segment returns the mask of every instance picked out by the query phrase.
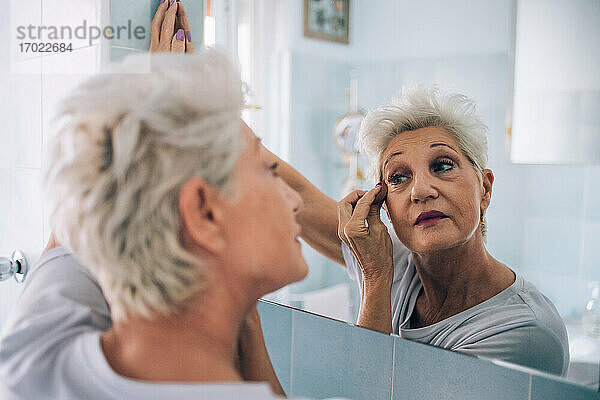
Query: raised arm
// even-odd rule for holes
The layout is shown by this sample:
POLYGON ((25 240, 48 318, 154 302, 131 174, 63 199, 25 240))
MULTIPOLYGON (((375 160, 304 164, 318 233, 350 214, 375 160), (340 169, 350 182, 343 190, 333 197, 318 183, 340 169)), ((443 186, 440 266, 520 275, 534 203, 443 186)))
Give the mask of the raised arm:
POLYGON ((237 365, 241 375, 245 381, 249 381, 268 382, 273 392, 280 396, 286 397, 286 394, 281 385, 278 379, 270 359, 265 343, 260 320, 256 305, 254 305, 241 326, 238 341, 237 365))
POLYGON ((341 248, 341 241, 338 236, 337 231, 338 220, 337 215, 337 202, 322 192, 295 169, 265 148, 267 154, 272 164, 277 164, 275 171, 286 183, 299 193, 302 198, 304 205, 297 218, 301 225, 302 231, 301 237, 312 247, 335 262, 345 266, 341 248))

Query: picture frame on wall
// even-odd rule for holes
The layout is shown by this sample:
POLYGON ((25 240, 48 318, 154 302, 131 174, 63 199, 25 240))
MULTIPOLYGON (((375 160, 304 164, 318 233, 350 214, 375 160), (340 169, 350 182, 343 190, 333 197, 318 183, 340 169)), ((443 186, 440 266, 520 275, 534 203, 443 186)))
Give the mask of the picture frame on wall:
POLYGON ((350 0, 304 0, 304 36, 307 37, 347 44, 349 43, 349 12, 350 0))

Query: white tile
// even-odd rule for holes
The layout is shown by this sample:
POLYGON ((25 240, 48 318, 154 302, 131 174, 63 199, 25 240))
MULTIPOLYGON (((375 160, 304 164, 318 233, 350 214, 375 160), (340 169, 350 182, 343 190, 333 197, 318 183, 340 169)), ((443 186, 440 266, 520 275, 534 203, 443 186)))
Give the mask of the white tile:
POLYGON ((36 42, 37 33, 37 29, 42 23, 42 0, 10 0, 10 57, 12 61, 17 62, 27 59, 39 57, 40 53, 26 52, 22 50, 21 46, 27 43, 36 42), (28 27, 33 26, 33 35, 30 35, 28 27))
POLYGON ((42 21, 45 26, 65 27, 64 34, 56 43, 63 43, 67 44, 71 43, 74 49, 88 46, 98 43, 98 39, 90 42, 90 28, 95 28, 102 29, 99 22, 100 12, 100 0, 52 0, 43 2, 42 17, 42 21), (81 37, 85 34, 85 38, 77 38, 76 35, 81 37), (71 39, 68 35, 69 29, 71 32, 71 39))
POLYGON ((28 60, 14 63, 15 68, 32 73, 11 73, 9 64, 0 64, 0 84, 3 99, 0 103, 0 118, 2 125, 0 132, 0 167, 12 167, 39 168, 41 164, 42 131, 41 122, 41 58, 28 60))
MULTIPOLYGON (((30 264, 35 262, 39 257, 43 248, 43 229, 42 206, 39 183, 40 171, 36 169, 17 169, 1 168, 0 173, 0 191, 4 194, 0 198, 0 244, 0 257, 9 257, 15 249, 21 250, 26 256, 30 264)), ((17 285, 14 281, 0 282, 0 327, 21 290, 21 285, 17 285)))
POLYGON ((43 116, 43 136, 44 144, 53 136, 56 131, 56 126, 54 122, 58 106, 63 98, 71 92, 74 88, 97 72, 99 63, 98 59, 99 55, 99 51, 98 46, 93 46, 76 51, 72 53, 66 53, 48 56, 42 59, 42 82, 43 94, 42 98, 43 116))

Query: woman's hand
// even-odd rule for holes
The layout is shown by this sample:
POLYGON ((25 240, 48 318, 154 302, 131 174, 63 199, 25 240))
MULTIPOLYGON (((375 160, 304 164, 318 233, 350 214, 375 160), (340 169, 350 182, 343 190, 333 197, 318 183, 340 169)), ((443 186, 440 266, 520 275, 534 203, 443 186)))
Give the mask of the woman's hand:
POLYGON ((191 35, 191 28, 183 6, 179 1, 171 0, 162 0, 151 23, 151 35, 150 52, 161 52, 190 53, 194 52, 194 48, 191 35))
POLYGON ((347 244, 358 261, 363 276, 361 302, 358 321, 358 325, 367 328, 386 333, 392 333, 391 318, 391 288, 394 270, 391 238, 386 227, 380 219, 380 210, 387 193, 387 188, 383 183, 367 192, 359 190, 352 192, 338 203, 338 237, 347 244))
POLYGON ((387 188, 384 183, 379 185, 367 192, 359 190, 354 191, 349 194, 338 203, 338 236, 351 250, 358 261, 362 271, 364 281, 370 281, 391 278, 393 271, 392 242, 387 228, 380 219, 380 210, 387 193, 387 188))
POLYGON ((44 254, 54 248, 61 246, 59 242, 56 239, 54 232, 51 232, 48 242, 45 248, 42 253, 43 254, 44 254))

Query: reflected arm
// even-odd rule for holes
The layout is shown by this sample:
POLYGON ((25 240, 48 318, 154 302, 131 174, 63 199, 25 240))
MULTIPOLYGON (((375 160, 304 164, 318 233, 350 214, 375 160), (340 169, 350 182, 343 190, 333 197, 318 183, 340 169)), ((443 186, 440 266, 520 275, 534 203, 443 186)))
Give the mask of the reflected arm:
POLYGON ((287 397, 279 381, 272 364, 265 343, 259 315, 255 305, 241 326, 238 344, 237 363, 239 371, 245 381, 268 382, 273 392, 277 395, 287 397))
POLYGON ((271 163, 277 163, 276 172, 286 183, 299 193, 302 198, 304 205, 298 215, 298 220, 302 229, 301 237, 312 247, 335 262, 345 266, 341 248, 341 241, 337 234, 338 219, 337 214, 337 202, 322 192, 295 169, 265 148, 265 152, 271 163))

